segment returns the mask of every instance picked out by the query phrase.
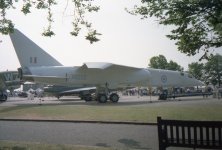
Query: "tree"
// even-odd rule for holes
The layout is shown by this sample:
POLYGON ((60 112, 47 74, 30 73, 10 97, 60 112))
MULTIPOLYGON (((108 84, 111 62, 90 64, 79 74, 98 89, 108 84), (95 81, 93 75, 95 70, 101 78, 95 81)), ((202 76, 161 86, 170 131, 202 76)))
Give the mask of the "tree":
MULTIPOLYGON (((25 0, 21 1, 15 0, 0 0, 0 33, 2 34, 6 34, 6 35, 13 32, 14 30, 14 24, 12 20, 8 19, 7 18, 7 11, 10 9, 15 9, 17 8, 13 5, 16 3, 22 3, 23 5, 21 11, 26 15, 30 13, 31 13, 31 8, 35 8, 39 10, 47 10, 48 15, 47 19, 48 21, 48 25, 42 34, 43 36, 47 36, 52 37, 50 36, 56 35, 55 34, 52 29, 52 23, 54 22, 53 17, 52 7, 56 6, 58 1, 54 0, 25 0)), ((88 39, 91 43, 99 41, 100 40, 96 37, 101 34, 96 31, 96 30, 92 28, 92 23, 88 22, 85 18, 85 14, 87 13, 96 12, 100 9, 98 6, 92 4, 94 0, 72 0, 72 4, 74 8, 73 13, 73 21, 72 23, 73 27, 73 31, 69 33, 74 36, 78 36, 82 26, 87 28, 88 32, 86 36, 85 36, 87 41, 88 39)), ((68 4, 70 0, 67 0, 67 6, 68 4)))
POLYGON ((167 58, 166 60, 165 56, 161 55, 157 56, 155 56, 150 59, 150 61, 149 65, 151 68, 160 69, 166 69, 167 67, 167 58))
POLYGON ((168 25, 175 28, 171 32, 171 34, 166 36, 172 40, 176 40, 176 45, 178 46, 178 50, 188 55, 194 55, 200 52, 204 52, 204 55, 200 59, 204 58, 208 59, 212 53, 213 49, 218 48, 222 46, 222 0, 142 0, 142 6, 136 6, 133 12, 130 13, 142 15, 142 18, 153 17, 153 16, 158 18, 159 24, 168 25))
POLYGON ((171 60, 170 61, 167 65, 167 69, 170 70, 179 71, 183 71, 184 70, 183 67, 182 67, 175 62, 171 60))
POLYGON ((188 65, 189 67, 189 73, 193 75, 195 78, 203 81, 207 84, 211 83, 213 86, 217 85, 221 86, 222 72, 222 56, 218 54, 213 56, 213 55, 209 57, 209 61, 204 64, 202 63, 197 63, 199 62, 192 63, 188 65))
POLYGON ((202 63, 194 62, 188 65, 188 70, 189 74, 190 74, 194 77, 199 80, 203 80, 204 76, 204 64, 202 63))
POLYGON ((221 86, 222 74, 222 56, 218 54, 210 57, 208 62, 206 63, 204 68, 205 70, 205 74, 206 80, 214 85, 219 85, 219 87, 221 86))
POLYGON ((171 60, 170 61, 168 64, 166 57, 162 55, 158 55, 160 56, 155 56, 150 59, 149 67, 157 69, 164 69, 178 71, 183 71, 183 67, 182 67, 175 62, 171 60))

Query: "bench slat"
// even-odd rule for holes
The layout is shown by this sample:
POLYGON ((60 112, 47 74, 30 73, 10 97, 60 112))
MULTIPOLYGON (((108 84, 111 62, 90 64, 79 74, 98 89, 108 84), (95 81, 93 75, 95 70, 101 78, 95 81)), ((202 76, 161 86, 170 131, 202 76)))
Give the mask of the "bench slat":
POLYGON ((203 145, 203 129, 204 128, 200 127, 200 144, 203 145))
POLYGON ((168 145, 169 141, 168 143, 168 136, 167 127, 168 126, 164 125, 164 137, 166 145, 168 145))
POLYGON ((176 143, 179 144, 181 144, 178 142, 180 142, 179 138, 180 140, 179 133, 179 126, 176 126, 176 143))
POLYGON ((185 128, 186 127, 182 126, 182 144, 185 144, 185 128))
POLYGON ((197 145, 197 127, 195 125, 194 130, 194 145, 197 145))
POLYGON ((190 126, 186 127, 189 129, 187 129, 188 131, 188 143, 191 144, 191 131, 190 126))
POLYGON ((208 147, 210 145, 209 140, 209 127, 204 128, 206 129, 206 140, 207 142, 206 143, 208 147))
POLYGON ((215 139, 216 141, 215 136, 215 127, 212 127, 212 145, 215 146, 217 145, 215 145, 216 143, 215 139))
POLYGON ((218 130, 218 135, 219 141, 219 145, 222 145, 222 141, 221 136, 222 135, 221 131, 221 127, 219 127, 218 130))
POLYGON ((174 126, 170 125, 170 137, 171 143, 174 143, 174 138, 173 127, 174 126))

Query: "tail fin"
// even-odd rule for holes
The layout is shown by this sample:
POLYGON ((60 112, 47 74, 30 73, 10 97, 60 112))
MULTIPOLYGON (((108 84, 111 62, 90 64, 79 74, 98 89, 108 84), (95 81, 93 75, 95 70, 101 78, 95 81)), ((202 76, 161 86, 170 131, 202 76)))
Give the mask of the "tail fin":
POLYGON ((60 63, 54 58, 47 53, 41 48, 32 41, 18 30, 16 29, 15 28, 14 33, 10 34, 10 37, 12 42, 18 58, 21 66, 23 67, 40 66, 62 66, 62 64, 60 63))

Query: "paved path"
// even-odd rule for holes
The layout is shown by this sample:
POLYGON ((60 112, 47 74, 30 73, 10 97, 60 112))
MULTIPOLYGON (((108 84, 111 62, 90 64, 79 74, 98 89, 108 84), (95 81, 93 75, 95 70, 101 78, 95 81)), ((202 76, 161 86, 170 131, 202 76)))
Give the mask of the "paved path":
POLYGON ((157 126, 137 125, 128 125, 106 124, 100 124, 78 123, 68 123, 46 122, 34 122, 12 121, 0 121, 0 140, 22 141, 46 143, 67 144, 82 145, 95 146, 110 147, 120 149, 137 149, 156 150, 158 149, 157 130, 157 126))

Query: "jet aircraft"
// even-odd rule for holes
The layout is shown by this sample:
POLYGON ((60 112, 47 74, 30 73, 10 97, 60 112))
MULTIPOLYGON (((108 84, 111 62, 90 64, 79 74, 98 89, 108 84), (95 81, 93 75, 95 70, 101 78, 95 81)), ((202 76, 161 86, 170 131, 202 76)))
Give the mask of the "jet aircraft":
POLYGON ((81 66, 64 66, 54 58, 47 53, 22 33, 19 30, 15 29, 14 33, 10 34, 10 37, 12 42, 21 66, 18 70, 20 75, 23 80, 28 81, 33 81, 37 83, 41 83, 58 86, 62 86, 73 87, 75 91, 81 90, 83 88, 96 87, 96 98, 99 102, 104 103, 109 99, 113 102, 118 102, 120 96, 116 93, 110 93, 109 90, 114 90, 119 88, 136 87, 165 87, 184 86, 182 87, 191 86, 198 86, 203 85, 203 83, 184 72, 173 71, 167 70, 147 68, 139 68, 109 63, 103 62, 93 62, 85 63, 81 66))

